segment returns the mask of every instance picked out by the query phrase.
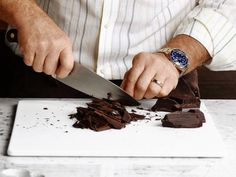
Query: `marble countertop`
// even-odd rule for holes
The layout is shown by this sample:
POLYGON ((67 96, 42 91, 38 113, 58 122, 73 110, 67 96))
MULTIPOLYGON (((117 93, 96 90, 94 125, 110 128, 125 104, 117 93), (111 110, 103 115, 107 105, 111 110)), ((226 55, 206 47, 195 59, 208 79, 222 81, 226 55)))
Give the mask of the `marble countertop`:
POLYGON ((6 169, 24 169, 29 170, 32 174, 32 176, 37 176, 37 174, 42 174, 47 177, 117 177, 236 177, 236 167, 235 169, 236 160, 236 100, 202 100, 205 104, 209 112, 213 118, 217 128, 221 135, 226 148, 226 156, 223 158, 84 158, 86 157, 81 158, 77 157, 73 158, 59 157, 10 157, 5 155, 15 114, 16 106, 19 99, 6 99, 0 98, 0 171, 6 169))

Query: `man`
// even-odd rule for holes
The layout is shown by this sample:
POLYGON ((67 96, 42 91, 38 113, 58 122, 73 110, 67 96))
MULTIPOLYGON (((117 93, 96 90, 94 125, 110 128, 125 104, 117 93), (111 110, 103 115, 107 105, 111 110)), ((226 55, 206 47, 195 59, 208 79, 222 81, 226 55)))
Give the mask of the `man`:
POLYGON ((16 53, 22 53, 26 65, 32 67, 34 71, 56 76, 62 78, 67 76, 73 67, 74 59, 107 79, 124 79, 121 86, 132 96, 137 99, 167 96, 176 86, 179 77, 191 71, 202 64, 206 64, 211 70, 231 70, 236 68, 235 57, 236 51, 233 46, 236 46, 236 17, 234 13, 236 9, 236 0, 164 0, 96 0, 92 1, 84 0, 40 0, 36 3, 32 0, 0 0, 0 19, 17 28, 18 34, 19 48, 9 43, 16 53), (179 57, 181 61, 180 66, 175 66, 180 64, 174 60, 179 57))

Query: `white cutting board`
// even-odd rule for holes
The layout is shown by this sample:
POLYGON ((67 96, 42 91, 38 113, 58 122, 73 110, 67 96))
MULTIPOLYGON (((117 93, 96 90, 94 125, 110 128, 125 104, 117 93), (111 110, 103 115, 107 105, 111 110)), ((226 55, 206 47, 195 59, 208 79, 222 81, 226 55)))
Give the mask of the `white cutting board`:
MULTIPOLYGON (((164 116, 165 112, 157 112, 159 113, 150 112, 151 120, 141 120, 130 124, 120 130, 115 129, 98 132, 86 129, 79 129, 71 127, 75 120, 69 119, 68 115, 76 112, 76 107, 81 106, 86 106, 86 102, 91 100, 25 100, 19 101, 12 134, 8 150, 8 155, 13 156, 77 156, 124 157, 222 157, 224 153, 223 149, 223 144, 211 118, 203 104, 200 109, 205 113, 206 119, 206 123, 200 128, 184 129, 166 128, 161 126, 161 121, 156 119, 164 116)), ((149 108, 154 105, 156 100, 147 100, 142 102, 142 107, 149 108)), ((149 111, 140 110, 133 107, 128 107, 128 110, 135 109, 138 113, 146 115, 149 111)))

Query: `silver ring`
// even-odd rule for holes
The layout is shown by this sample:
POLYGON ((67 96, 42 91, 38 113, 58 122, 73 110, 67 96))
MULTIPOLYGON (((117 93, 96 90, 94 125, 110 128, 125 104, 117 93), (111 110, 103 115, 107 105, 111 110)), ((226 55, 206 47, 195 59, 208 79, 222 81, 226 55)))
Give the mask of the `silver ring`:
POLYGON ((158 86, 162 88, 163 87, 163 83, 160 81, 156 79, 153 79, 152 82, 153 82, 158 85, 158 86))

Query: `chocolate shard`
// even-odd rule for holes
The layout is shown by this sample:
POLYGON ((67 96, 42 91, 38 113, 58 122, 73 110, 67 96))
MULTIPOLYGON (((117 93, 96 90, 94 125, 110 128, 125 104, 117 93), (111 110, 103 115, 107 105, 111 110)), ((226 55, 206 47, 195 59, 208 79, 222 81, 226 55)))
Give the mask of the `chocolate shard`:
POLYGON ((144 115, 140 115, 133 113, 128 114, 132 117, 131 118, 132 121, 142 120, 146 117, 144 115))
POLYGON ((151 109, 153 111, 162 111, 171 112, 181 110, 181 108, 177 106, 179 103, 173 99, 169 98, 159 98, 156 103, 151 109))

